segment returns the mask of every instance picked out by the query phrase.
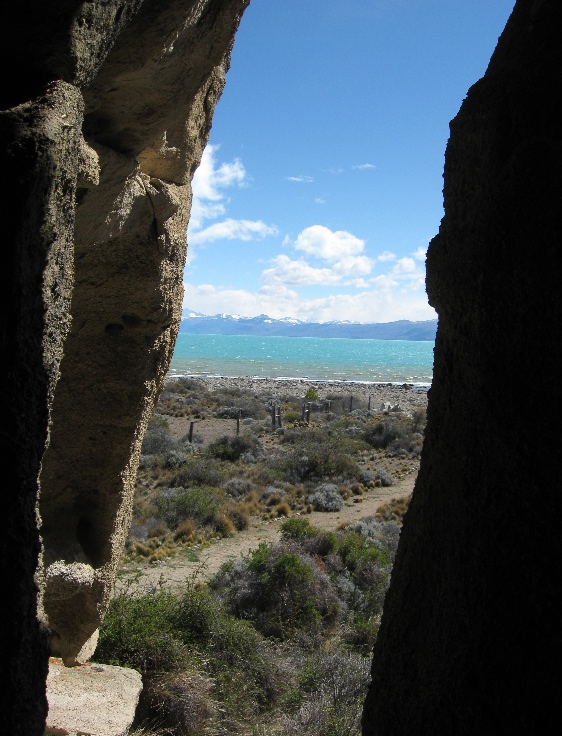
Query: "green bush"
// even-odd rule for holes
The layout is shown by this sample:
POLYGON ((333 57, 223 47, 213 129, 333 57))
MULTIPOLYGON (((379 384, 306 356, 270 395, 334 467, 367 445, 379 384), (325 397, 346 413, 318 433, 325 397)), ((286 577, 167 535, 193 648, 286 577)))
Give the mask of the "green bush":
POLYGON ((313 537, 320 533, 318 529, 312 525, 308 519, 304 517, 293 517, 283 521, 280 526, 280 534, 282 540, 297 539, 304 537, 313 537))
POLYGON ((215 491, 207 487, 195 487, 187 489, 180 487, 168 489, 155 500, 155 504, 161 517, 163 518, 170 529, 176 529, 180 523, 189 518, 194 520, 203 525, 212 523, 216 518, 220 508, 220 503, 215 491))
POLYGON ((307 555, 301 554, 298 549, 284 543, 271 546, 262 543, 244 559, 224 565, 210 582, 211 588, 217 592, 231 613, 253 621, 257 629, 267 636, 272 636, 281 639, 288 639, 301 631, 307 634, 321 630, 328 631, 342 618, 343 609, 330 579, 322 567, 307 555))
POLYGON ((319 396, 317 391, 314 387, 310 386, 306 392, 305 396, 305 400, 309 402, 314 402, 318 401, 319 396))
POLYGON ((207 452, 209 455, 222 461, 237 462, 243 454, 255 454, 259 449, 259 443, 256 438, 249 435, 236 435, 234 436, 223 436, 208 445, 207 452))
POLYGON ((141 450, 141 454, 146 455, 161 454, 176 447, 176 443, 172 436, 166 420, 156 418, 152 418, 148 426, 143 439, 141 450))
POLYGON ((220 486, 223 480, 223 475, 216 459, 209 457, 197 457, 188 461, 172 478, 170 485, 186 487, 192 485, 216 487, 220 486))
POLYGON ((153 589, 142 595, 129 596, 125 594, 117 595, 111 602, 100 630, 100 635, 95 655, 96 662, 128 667, 135 669, 144 674, 157 671, 166 672, 177 670, 185 666, 188 661, 188 653, 175 627, 177 601, 173 595, 160 589, 153 589))

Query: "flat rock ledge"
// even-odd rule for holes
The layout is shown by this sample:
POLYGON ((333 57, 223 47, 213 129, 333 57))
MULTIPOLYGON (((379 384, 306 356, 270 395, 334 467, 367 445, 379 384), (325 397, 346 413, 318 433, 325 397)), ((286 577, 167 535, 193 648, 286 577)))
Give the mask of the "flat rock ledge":
POLYGON ((120 667, 90 663, 73 667, 65 667, 58 658, 51 658, 49 662, 49 672, 47 680, 47 698, 49 707, 45 736, 125 736, 132 724, 142 685, 141 675, 134 670, 120 667))

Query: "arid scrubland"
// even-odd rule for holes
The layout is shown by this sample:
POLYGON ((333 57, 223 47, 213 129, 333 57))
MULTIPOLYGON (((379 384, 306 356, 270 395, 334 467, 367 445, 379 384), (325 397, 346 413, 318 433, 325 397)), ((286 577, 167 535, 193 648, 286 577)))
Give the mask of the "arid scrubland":
POLYGON ((247 528, 255 520, 279 520, 280 538, 274 543, 258 542, 247 554, 224 563, 209 579, 195 573, 173 589, 164 580, 144 588, 123 579, 102 627, 96 660, 139 669, 144 681, 137 726, 147 733, 192 735, 207 734, 303 734, 333 736, 359 734, 361 709, 369 679, 369 655, 375 640, 408 498, 394 499, 375 514, 328 530, 311 525, 309 513, 321 511, 328 515, 359 503, 370 489, 391 485, 417 471, 425 421, 425 394, 418 395, 413 405, 385 402, 365 391, 331 392, 330 387, 302 386, 300 393, 260 391, 232 384, 211 389, 197 379, 175 379, 166 386, 145 437, 138 477, 134 517, 123 566, 154 564, 178 554, 197 556, 214 541, 247 528))

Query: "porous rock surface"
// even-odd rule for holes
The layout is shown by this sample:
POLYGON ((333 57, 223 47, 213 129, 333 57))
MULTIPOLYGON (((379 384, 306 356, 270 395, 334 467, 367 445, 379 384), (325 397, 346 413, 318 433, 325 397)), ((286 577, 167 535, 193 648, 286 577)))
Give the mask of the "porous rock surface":
POLYGON ((235 31, 249 0, 63 0, 57 3, 23 0, 4 13, 0 25, 0 51, 4 69, 14 70, 2 87, 0 120, 3 224, 6 253, 2 275, 2 435, 5 451, 6 527, 1 550, 6 622, 0 658, 7 674, 1 697, 3 721, 12 734, 42 734, 46 714, 45 683, 49 652, 69 665, 92 654, 97 630, 109 602, 116 568, 128 529, 136 467, 143 433, 165 377, 179 324, 192 177, 208 138, 214 108, 223 88, 235 31))
POLYGON ((96 664, 89 664, 65 667, 61 661, 51 657, 47 682, 49 709, 44 736, 83 736, 87 734, 94 736, 125 736, 129 731, 133 722, 142 687, 142 679, 140 673, 128 668, 96 664))
POLYGON ((433 381, 428 400, 428 421, 420 471, 405 522, 374 655, 371 686, 363 718, 364 734, 371 736, 458 734, 546 735, 560 728, 559 666, 560 566, 562 462, 559 429, 549 422, 562 406, 560 370, 562 252, 560 246, 562 191, 562 43, 562 9, 558 1, 518 1, 483 78, 472 87, 451 126, 444 173, 444 219, 427 255, 427 285, 430 301, 439 314, 433 381))

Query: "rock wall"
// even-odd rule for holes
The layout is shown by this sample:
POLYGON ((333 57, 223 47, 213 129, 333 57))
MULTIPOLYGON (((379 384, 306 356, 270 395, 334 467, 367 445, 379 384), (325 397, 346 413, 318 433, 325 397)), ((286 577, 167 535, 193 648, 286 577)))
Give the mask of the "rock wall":
POLYGON ((561 446, 557 424, 562 400, 560 369, 562 256, 560 246, 562 190, 562 44, 562 9, 557 1, 518 1, 483 79, 473 86, 451 126, 444 173, 444 220, 427 253, 427 285, 430 301, 439 314, 433 382, 429 398, 427 431, 420 472, 404 527, 374 655, 373 680, 364 715, 363 733, 370 736, 457 734, 552 734, 559 726, 559 643, 561 446))
POLYGON ((69 664, 92 653, 98 627, 108 603, 130 517, 134 478, 142 436, 167 370, 180 320, 186 229, 191 200, 190 183, 208 137, 214 108, 223 88, 235 31, 249 0, 65 0, 53 4, 23 0, 2 17, 0 37, 4 68, 14 70, 3 89, 0 119, 3 223, 8 254, 2 274, 2 437, 7 456, 4 475, 6 524, 1 553, 7 625, 0 658, 6 677, 1 697, 3 720, 11 733, 42 734, 46 709, 45 684, 49 651, 69 664))

